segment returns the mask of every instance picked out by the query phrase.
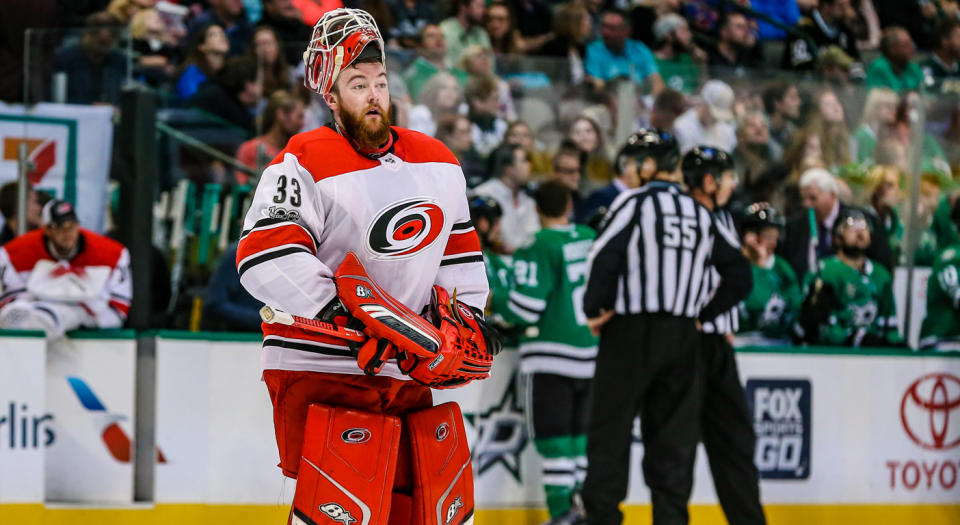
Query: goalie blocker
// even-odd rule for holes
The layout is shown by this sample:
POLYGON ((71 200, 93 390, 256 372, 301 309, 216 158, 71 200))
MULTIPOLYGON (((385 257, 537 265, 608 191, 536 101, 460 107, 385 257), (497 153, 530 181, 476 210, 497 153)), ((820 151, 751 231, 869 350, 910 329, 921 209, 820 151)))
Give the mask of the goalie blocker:
POLYGON ((401 445, 401 417, 313 404, 308 409, 303 452, 291 519, 293 525, 314 525, 333 522, 348 525, 459 525, 472 522, 474 503, 470 455, 458 406, 452 402, 406 414, 402 432, 408 436, 401 445), (408 454, 412 468, 412 490, 394 492, 399 453, 400 458, 408 454))

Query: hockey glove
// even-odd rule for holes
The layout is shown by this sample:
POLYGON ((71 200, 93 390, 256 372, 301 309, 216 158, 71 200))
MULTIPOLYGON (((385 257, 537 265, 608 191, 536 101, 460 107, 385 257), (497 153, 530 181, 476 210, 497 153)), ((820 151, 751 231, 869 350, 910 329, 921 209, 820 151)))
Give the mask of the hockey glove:
POLYGON ((820 327, 829 323, 830 317, 839 303, 833 286, 817 278, 810 287, 809 291, 802 304, 798 322, 803 332, 805 342, 814 343, 818 341, 820 336, 820 327))

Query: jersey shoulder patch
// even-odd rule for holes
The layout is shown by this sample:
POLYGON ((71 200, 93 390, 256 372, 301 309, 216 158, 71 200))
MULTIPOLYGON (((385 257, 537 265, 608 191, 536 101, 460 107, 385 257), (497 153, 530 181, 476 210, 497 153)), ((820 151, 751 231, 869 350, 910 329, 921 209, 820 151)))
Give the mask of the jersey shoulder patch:
POLYGON ((419 132, 403 128, 395 127, 391 128, 397 133, 398 138, 394 151, 399 158, 409 163, 441 162, 459 165, 458 161, 451 151, 439 140, 419 132))
POLYGON ((285 148, 274 159, 270 165, 282 163, 288 153, 294 155, 302 167, 312 175, 314 182, 338 175, 367 169, 379 166, 378 162, 363 156, 358 153, 345 138, 329 127, 323 126, 310 131, 297 134, 292 137, 285 148))

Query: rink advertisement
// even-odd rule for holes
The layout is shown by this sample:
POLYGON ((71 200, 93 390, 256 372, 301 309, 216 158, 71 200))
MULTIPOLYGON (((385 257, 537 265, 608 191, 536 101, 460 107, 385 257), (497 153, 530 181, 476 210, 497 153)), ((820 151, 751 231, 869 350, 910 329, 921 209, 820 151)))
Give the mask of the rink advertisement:
POLYGON ((750 416, 756 436, 754 460, 762 479, 807 479, 810 474, 811 420, 811 382, 805 379, 766 379, 754 378, 746 381, 745 390, 750 416))
POLYGON ((0 185, 18 178, 18 155, 21 145, 25 146, 29 165, 28 178, 33 187, 75 204, 80 224, 94 231, 102 231, 107 191, 106 183, 110 168, 113 127, 113 108, 109 106, 91 106, 45 103, 36 104, 26 111, 22 105, 7 105, 0 102, 0 185))
POLYGON ((51 415, 50 429, 54 436, 52 443, 46 447, 46 497, 48 501, 81 502, 130 503, 133 496, 132 440, 134 425, 134 407, 136 346, 132 331, 114 331, 109 339, 72 337, 47 344, 46 389, 46 411, 51 415))
POLYGON ((46 448, 53 444, 57 437, 52 428, 53 416, 45 411, 44 391, 45 343, 42 333, 12 332, 0 331, 0 504, 13 503, 38 503, 44 500, 44 458, 46 448))

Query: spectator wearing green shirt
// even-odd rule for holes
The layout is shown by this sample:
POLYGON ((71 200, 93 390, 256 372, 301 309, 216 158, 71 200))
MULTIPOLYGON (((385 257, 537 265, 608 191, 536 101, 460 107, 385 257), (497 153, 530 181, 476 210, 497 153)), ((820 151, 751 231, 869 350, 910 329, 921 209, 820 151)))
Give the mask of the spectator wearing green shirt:
MULTIPOLYGON (((437 24, 427 24, 421 32, 421 44, 419 50, 419 55, 407 68, 402 74, 412 100, 418 100, 419 95, 427 81, 440 71, 447 71, 445 60, 447 49, 445 36, 437 24)), ((448 71, 456 77, 461 86, 466 83, 467 75, 463 70, 452 69, 448 71)))
POLYGON ((946 20, 935 28, 932 38, 934 47, 928 59, 921 64, 925 79, 927 90, 936 93, 951 93, 955 95, 960 95, 960 22, 953 20, 946 20))
POLYGON ((453 16, 441 22, 440 28, 444 35, 447 47, 445 60, 447 67, 451 68, 456 66, 461 60, 463 52, 472 45, 479 45, 489 49, 493 49, 489 37, 482 25, 485 7, 485 0, 456 0, 455 5, 456 10, 453 16))
POLYGON ((881 48, 882 56, 873 61, 868 68, 866 78, 866 84, 868 88, 879 87, 885 87, 898 92, 916 90, 920 88, 924 81, 923 71, 917 63, 912 60, 915 51, 915 47, 909 33, 901 27, 892 26, 884 30, 881 40, 881 48))
POLYGON ((667 87, 690 95, 695 93, 699 86, 707 58, 707 54, 701 49, 694 45, 689 27, 685 19, 674 13, 669 13, 658 18, 653 26, 653 32, 658 46, 653 52, 662 78, 667 87))
POLYGON ((872 161, 877 147, 877 141, 882 127, 888 127, 894 125, 896 121, 899 97, 893 90, 883 87, 870 90, 867 96, 860 126, 853 133, 853 148, 852 156, 859 162, 872 161))

